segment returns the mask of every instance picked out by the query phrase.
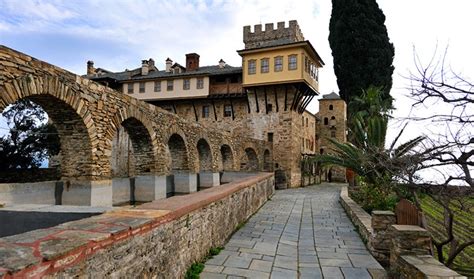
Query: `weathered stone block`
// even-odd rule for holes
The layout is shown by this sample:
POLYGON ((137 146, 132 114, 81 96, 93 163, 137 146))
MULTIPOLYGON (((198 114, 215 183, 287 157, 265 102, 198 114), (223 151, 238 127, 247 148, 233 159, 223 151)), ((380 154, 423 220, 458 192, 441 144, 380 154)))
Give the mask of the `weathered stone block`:
POLYGON ((69 186, 65 185, 62 198, 62 203, 65 205, 76 205, 95 206, 99 206, 112 207, 112 180, 99 180, 97 181, 73 181, 69 183, 69 186))
POLYGON ((189 193, 196 192, 197 190, 197 175, 194 173, 175 173, 174 176, 175 193, 189 193))
POLYGON ((113 205, 116 205, 125 203, 130 201, 131 195, 131 191, 130 178, 126 177, 127 178, 113 178, 112 181, 112 193, 113 205))
POLYGON ((200 172, 199 175, 199 183, 200 187, 206 188, 210 187, 219 186, 220 184, 220 173, 216 172, 200 172))
POLYGON ((146 175, 143 175, 135 177, 135 200, 142 202, 151 201, 159 199, 166 198, 167 182, 166 176, 146 175))

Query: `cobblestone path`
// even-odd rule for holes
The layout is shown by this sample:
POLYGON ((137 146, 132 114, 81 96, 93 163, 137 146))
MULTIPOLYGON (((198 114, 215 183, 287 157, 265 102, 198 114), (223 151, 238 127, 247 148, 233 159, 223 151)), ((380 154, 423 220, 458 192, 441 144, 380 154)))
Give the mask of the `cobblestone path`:
POLYGON ((280 190, 248 221, 246 225, 234 234, 221 253, 206 262, 201 278, 283 278, 287 279, 296 278, 384 278, 384 270, 376 260, 369 254, 354 227, 339 203, 340 186, 333 184, 323 184, 316 186, 296 189, 280 190))

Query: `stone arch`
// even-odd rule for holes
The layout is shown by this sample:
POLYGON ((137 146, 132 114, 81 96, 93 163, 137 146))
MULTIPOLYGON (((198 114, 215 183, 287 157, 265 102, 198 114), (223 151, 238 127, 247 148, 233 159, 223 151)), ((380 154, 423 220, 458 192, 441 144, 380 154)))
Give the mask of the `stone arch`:
MULTIPOLYGON (((122 140, 129 143, 129 147, 123 145, 122 150, 130 151, 132 157, 130 161, 129 168, 131 170, 127 176, 131 176, 154 172, 157 171, 157 152, 158 141, 151 121, 142 113, 137 109, 132 109, 131 107, 127 107, 116 112, 111 122, 108 126, 108 130, 105 134, 108 140, 110 150, 116 150, 113 148, 117 148, 117 141, 122 140)), ((112 153, 110 160, 111 162, 114 158, 113 157, 115 153, 112 153)))
POLYGON ((202 138, 198 140, 196 147, 198 152, 199 166, 199 170, 202 171, 208 171, 212 169, 213 156, 212 155, 211 148, 209 144, 205 139, 202 138))
POLYGON ((244 151, 244 152, 241 159, 241 170, 246 171, 257 171, 259 170, 259 166, 258 157, 256 151, 251 147, 247 147, 244 151))
POLYGON ((233 153, 231 148, 228 144, 224 144, 222 145, 221 145, 220 149, 222 161, 222 170, 225 171, 229 171, 233 170, 234 166, 234 158, 233 153))
POLYGON ((180 172, 184 171, 189 172, 189 164, 188 151, 186 145, 185 139, 178 133, 173 133, 169 138, 167 144, 171 159, 170 166, 170 170, 173 172, 180 172))
POLYGON ((116 135, 113 141, 112 148, 111 164, 113 176, 133 176, 146 174, 155 172, 155 149, 153 146, 153 141, 149 131, 141 121, 134 117, 129 117, 121 122, 120 127, 116 130, 116 135))
POLYGON ((38 76, 26 75, 7 82, 0 87, 0 111, 3 111, 7 106, 12 104, 21 99, 27 99, 41 106, 48 115, 59 135, 61 146, 59 156, 61 175, 62 179, 69 180, 97 180, 105 173, 108 166, 102 166, 98 163, 98 159, 95 159, 91 151, 100 152, 104 151, 96 145, 100 141, 97 139, 96 128, 91 112, 87 108, 87 100, 82 99, 76 88, 57 77, 49 75, 38 76))
POLYGON ((266 148, 263 155, 264 171, 272 171, 272 160, 270 151, 267 149, 266 148))

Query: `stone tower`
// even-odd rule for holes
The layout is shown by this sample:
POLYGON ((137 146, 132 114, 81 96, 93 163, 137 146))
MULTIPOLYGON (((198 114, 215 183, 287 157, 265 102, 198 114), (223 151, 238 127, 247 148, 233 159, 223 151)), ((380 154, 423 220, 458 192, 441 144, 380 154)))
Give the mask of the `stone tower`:
POLYGON ((249 49, 269 46, 272 45, 281 45, 291 43, 305 41, 304 37, 296 20, 290 20, 289 23, 289 27, 285 27, 285 22, 277 22, 277 29, 274 29, 274 23, 269 23, 265 24, 265 29, 266 30, 262 31, 262 24, 254 25, 254 32, 251 32, 251 26, 244 26, 243 35, 243 40, 245 45, 245 49, 249 49))
MULTIPOLYGON (((316 139, 318 139, 319 151, 318 149, 319 154, 331 154, 331 144, 328 138, 332 138, 345 143, 347 139, 347 126, 346 103, 335 93, 333 92, 325 95, 319 100, 319 111, 318 115, 319 119, 319 123, 317 131, 316 139)), ((333 167, 324 171, 327 180, 330 176, 332 181, 345 182, 345 169, 338 167, 333 167)))

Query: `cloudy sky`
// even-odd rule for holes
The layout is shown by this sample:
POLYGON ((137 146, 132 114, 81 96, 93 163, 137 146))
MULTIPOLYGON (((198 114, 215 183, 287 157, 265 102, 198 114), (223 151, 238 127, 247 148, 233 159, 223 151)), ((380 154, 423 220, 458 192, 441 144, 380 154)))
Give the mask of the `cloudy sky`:
MULTIPOLYGON (((332 67, 332 59, 328 41, 331 0, 300 0, 296 1, 256 0, 210 0, 188 1, 184 0, 160 1, 145 0, 135 1, 113 0, 52 0, 48 1, 26 0, 0 0, 0 43, 79 74, 85 74, 87 60, 95 60, 95 66, 115 71, 138 67, 142 59, 154 58, 159 68, 164 68, 164 62, 167 57, 184 64, 185 53, 196 52, 201 55, 201 65, 216 64, 222 57, 229 65, 240 65, 241 61, 236 51, 243 48, 241 26, 297 19, 306 38, 311 41, 326 64, 320 75, 320 92, 326 94, 338 90, 332 67)), ((423 62, 427 63, 437 48, 440 54, 449 44, 448 64, 468 78, 474 78, 473 40, 472 33, 474 0, 377 0, 386 16, 386 24, 390 38, 395 46, 395 69, 392 95, 396 98, 397 114, 405 115, 409 107, 404 97, 408 82, 405 78, 414 67, 413 52, 414 47, 423 62)), ((309 108, 312 112, 317 112, 317 101, 313 101, 309 108)))

